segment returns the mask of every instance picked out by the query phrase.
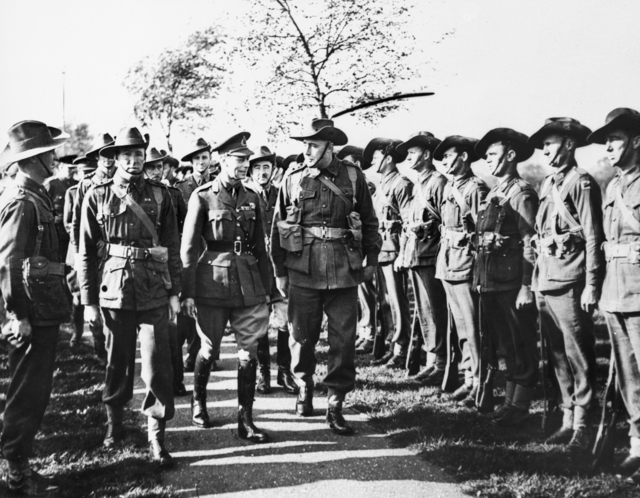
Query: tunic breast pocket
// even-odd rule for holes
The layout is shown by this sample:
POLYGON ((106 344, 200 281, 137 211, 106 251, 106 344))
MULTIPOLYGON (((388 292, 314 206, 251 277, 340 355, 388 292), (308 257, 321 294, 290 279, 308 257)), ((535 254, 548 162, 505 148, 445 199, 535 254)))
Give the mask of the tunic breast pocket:
POLYGON ((227 259, 223 259, 219 256, 209 256, 209 252, 205 254, 198 264, 196 284, 196 296, 204 298, 227 299, 230 297, 230 273, 231 261, 227 259))
POLYGON ((234 218, 229 210, 210 210, 208 213, 209 222, 210 222, 213 234, 215 240, 232 240, 235 232, 234 222, 234 218))
POLYGON ((255 210, 249 209, 247 210, 243 210, 241 211, 243 219, 245 220, 245 227, 249 227, 249 234, 253 234, 253 230, 255 225, 256 215, 256 214, 255 210))
POLYGON ((125 215, 126 211, 126 205, 119 203, 109 204, 104 207, 102 218, 105 231, 110 241, 113 237, 121 240, 126 238, 128 233, 128 229, 125 215))

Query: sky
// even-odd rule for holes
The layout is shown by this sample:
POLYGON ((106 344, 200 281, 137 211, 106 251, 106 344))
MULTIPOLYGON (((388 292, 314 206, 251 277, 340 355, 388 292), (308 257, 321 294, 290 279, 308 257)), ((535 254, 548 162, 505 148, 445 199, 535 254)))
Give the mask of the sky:
MULTIPOLYGON (((372 138, 379 136, 404 139, 419 130, 429 130, 439 137, 456 134, 479 138, 491 128, 506 126, 531 135, 551 116, 572 116, 593 129, 603 125, 606 114, 615 107, 640 108, 639 68, 640 42, 637 25, 640 18, 640 2, 633 0, 482 0, 422 0, 406 21, 406 29, 412 30, 430 62, 419 79, 436 95, 415 101, 375 125, 365 124, 350 116, 338 118, 336 124, 349 135, 351 143, 363 146, 372 138), (437 43, 442 33, 454 30, 454 34, 437 43)), ((113 0, 107 3, 90 0, 22 0, 3 3, 0 19, 0 130, 7 130, 13 123, 25 119, 38 119, 55 126, 62 126, 62 86, 64 71, 66 123, 88 122, 93 133, 105 131, 116 133, 121 127, 136 124, 132 114, 133 100, 121 83, 129 67, 142 58, 176 44, 213 21, 227 23, 233 17, 243 19, 238 7, 247 7, 246 0, 113 0)), ((256 149, 268 140, 259 116, 252 117, 244 127, 253 134, 252 141, 256 149)), ((599 146, 591 146, 579 152, 578 161, 592 164, 605 154, 599 146)), ((283 140, 282 155, 299 152, 298 142, 283 140)), ((176 152, 186 148, 193 137, 177 137, 176 152)), ((224 140, 226 136, 204 137, 214 143, 224 140)), ((216 129, 228 130, 224 123, 217 123, 216 129)))

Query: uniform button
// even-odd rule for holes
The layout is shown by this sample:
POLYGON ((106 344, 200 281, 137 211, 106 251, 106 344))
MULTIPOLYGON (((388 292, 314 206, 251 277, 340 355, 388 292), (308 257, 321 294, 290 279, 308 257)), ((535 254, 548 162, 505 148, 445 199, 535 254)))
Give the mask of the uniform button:
POLYGON ((324 191, 327 191, 327 188, 325 187, 324 186, 322 190, 324 191))
POLYGON ((325 208, 326 208, 326 204, 323 204, 322 207, 325 208))
POLYGON ((236 237, 237 240, 241 240, 241 237, 239 236, 236 237))
POLYGON ((483 215, 482 214, 481 219, 484 219, 486 217, 483 215))
POLYGON ((240 223, 235 224, 239 227, 240 227, 240 223))
POLYGON ((325 221, 323 221, 323 224, 325 225, 328 223, 325 221))

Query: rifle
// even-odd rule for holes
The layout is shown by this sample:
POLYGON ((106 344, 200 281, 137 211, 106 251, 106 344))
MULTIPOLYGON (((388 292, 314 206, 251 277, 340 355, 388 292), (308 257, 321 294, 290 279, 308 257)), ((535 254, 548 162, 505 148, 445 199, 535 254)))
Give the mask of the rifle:
POLYGON ((384 278, 379 265, 376 269, 376 276, 375 274, 377 288, 376 313, 376 321, 379 321, 380 326, 376 328, 376 333, 374 338, 373 353, 373 359, 380 359, 385 353, 385 346, 386 338, 388 333, 385 315, 383 311, 384 302, 386 301, 386 289, 384 283, 384 278))
POLYGON ((445 392, 453 392, 459 387, 458 370, 458 353, 459 349, 458 342, 458 337, 452 313, 450 309, 448 309, 447 350, 447 360, 444 377, 442 385, 442 390, 445 392))
POLYGON ((543 405, 543 412, 541 426, 543 434, 547 434, 549 405, 546 385, 547 383, 547 360, 548 360, 546 344, 542 323, 542 317, 538 314, 538 330, 540 338, 540 352, 542 375, 543 405))
POLYGON ((609 368, 609 375, 603 399, 601 419, 598 430, 592 450, 592 454, 593 458, 591 466, 591 471, 595 470, 605 462, 612 460, 614 453, 615 445, 616 427, 617 423, 624 413, 624 403, 617 384, 614 353, 612 349, 609 368))
POLYGON ((423 338, 420 323, 418 319, 418 314, 417 303, 414 311, 412 325, 411 329, 412 333, 408 350, 406 368, 408 377, 416 374, 420 371, 421 352, 423 343, 423 338))
POLYGON ((482 298, 482 294, 480 294, 478 305, 478 324, 481 343, 480 366, 480 382, 476 398, 476 407, 480 413, 487 413, 493 411, 494 405, 493 380, 497 366, 495 345, 491 335, 486 328, 484 320, 484 312, 482 298))

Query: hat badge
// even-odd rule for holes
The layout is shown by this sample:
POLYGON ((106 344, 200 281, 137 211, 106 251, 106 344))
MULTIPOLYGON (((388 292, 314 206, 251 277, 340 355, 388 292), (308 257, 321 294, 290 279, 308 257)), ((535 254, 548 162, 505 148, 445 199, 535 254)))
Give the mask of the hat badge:
POLYGON ((247 146, 247 141, 245 137, 242 137, 241 141, 241 145, 243 146, 247 146))

